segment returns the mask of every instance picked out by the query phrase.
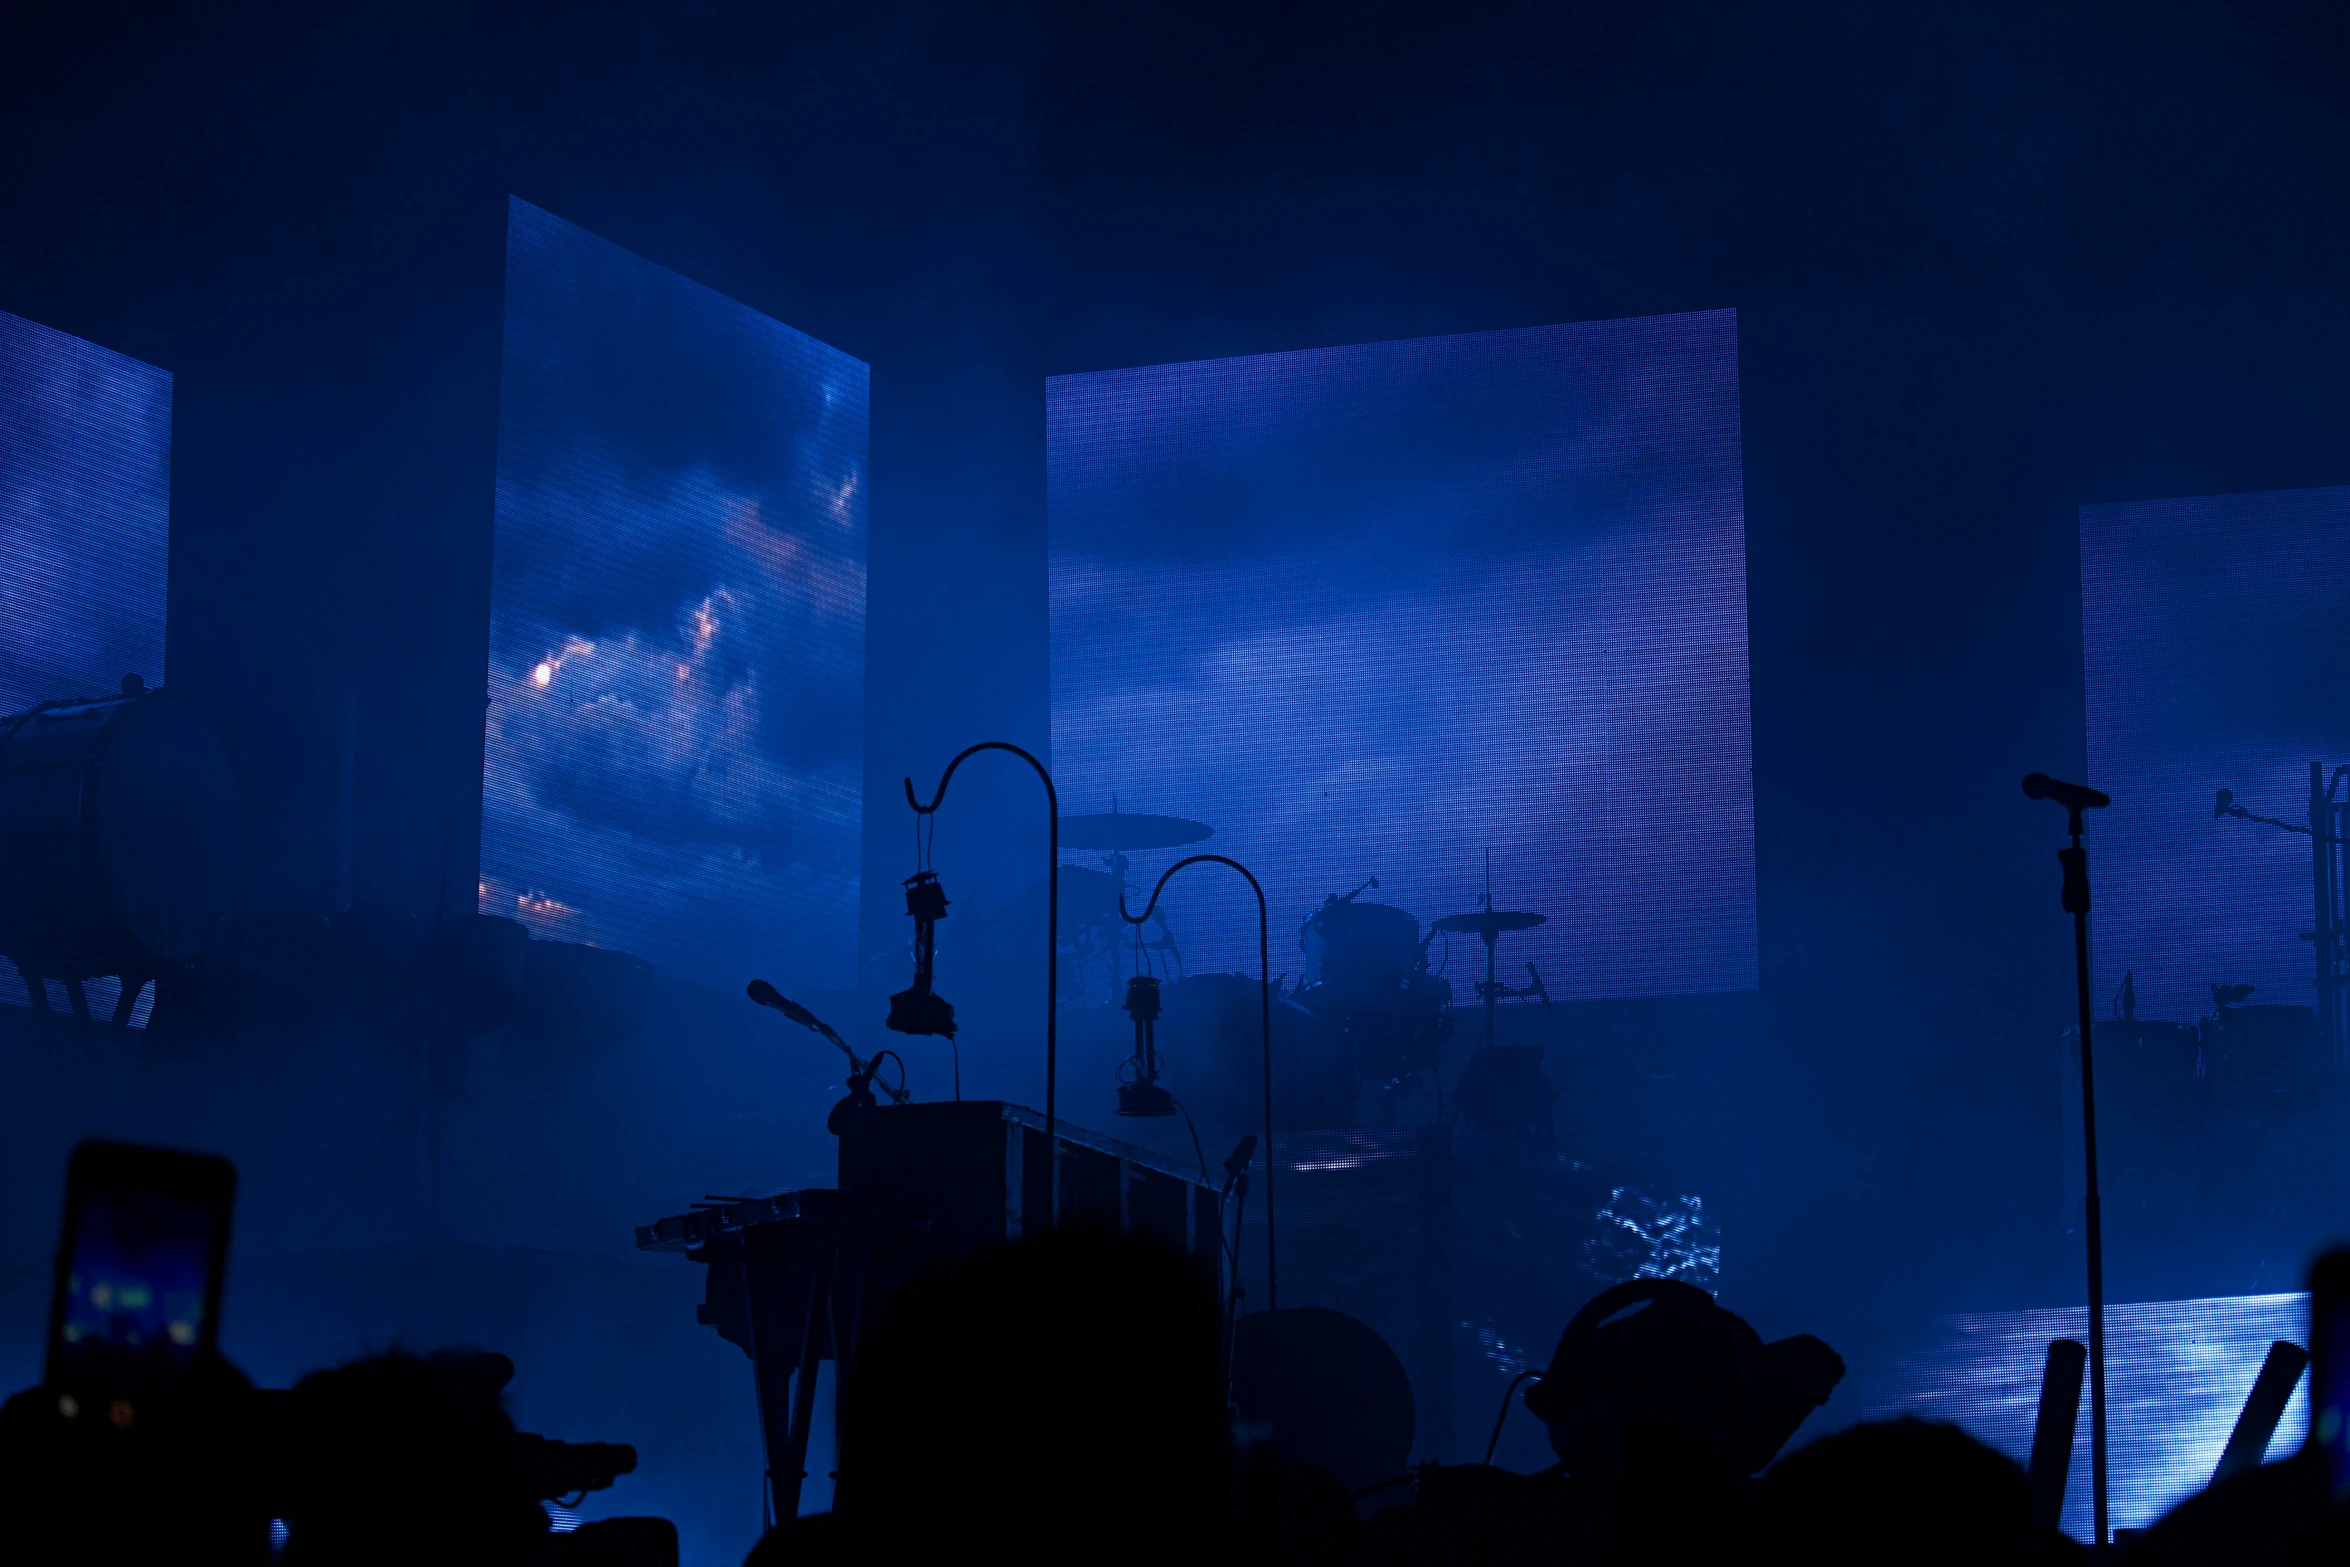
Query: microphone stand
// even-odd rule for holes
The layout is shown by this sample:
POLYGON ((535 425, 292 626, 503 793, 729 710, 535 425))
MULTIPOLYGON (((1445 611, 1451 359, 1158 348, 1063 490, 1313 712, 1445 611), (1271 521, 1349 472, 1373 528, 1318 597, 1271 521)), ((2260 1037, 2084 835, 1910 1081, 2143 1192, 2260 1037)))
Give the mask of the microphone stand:
POLYGON ((1001 750, 1028 762, 1042 782, 1048 799, 1048 924, 1046 954, 1047 993, 1045 1016, 1046 1049, 1045 1136, 1049 1167, 1053 1171, 1049 1210, 1056 1228, 1058 1219, 1057 1076, 1057 994, 1059 821, 1057 793, 1050 772, 1034 754, 1010 742, 988 741, 968 746, 947 764, 929 806, 917 802, 910 777, 903 780, 906 800, 919 817, 933 815, 941 804, 951 778, 964 760, 983 750, 1001 750))
POLYGON ((2105 795, 2076 786, 2057 784, 2036 773, 2024 781, 2028 797, 2054 799, 2068 808, 2070 846, 2057 852, 2063 874, 2061 905, 2074 921, 2079 1043, 2084 1124, 2085 1220, 2089 1306, 2089 1360, 2091 1387, 2092 1441, 2093 1537, 2101 1551, 2109 1544, 2108 1439, 2101 1212, 2096 1134, 2088 925, 2091 901, 2084 836, 2083 809, 2109 803, 2105 795))

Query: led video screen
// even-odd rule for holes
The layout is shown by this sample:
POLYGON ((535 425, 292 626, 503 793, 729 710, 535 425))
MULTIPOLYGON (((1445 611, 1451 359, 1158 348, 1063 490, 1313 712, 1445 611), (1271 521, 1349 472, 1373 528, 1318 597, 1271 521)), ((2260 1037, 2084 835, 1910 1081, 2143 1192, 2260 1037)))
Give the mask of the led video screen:
POLYGON ((853 984, 862 774, 868 367, 848 355, 516 199, 510 205, 492 595, 480 909, 520 919, 537 936, 624 950, 680 976, 735 987, 754 974, 805 987, 853 984))
MULTIPOLYGON (((1547 925, 1502 937, 1503 978, 1524 985, 1529 961, 1558 998, 1750 990, 1757 981, 1743 506, 1735 312, 1728 310, 1382 343, 1057 377, 1047 383, 1053 760, 1064 813, 1157 812, 1213 828, 1198 848, 1237 857, 1265 884, 1275 972, 1301 972, 1301 922, 1326 899, 1378 878, 1361 896, 1428 920, 1477 908, 1490 863, 1494 906, 1546 914, 1547 925)), ((1188 971, 1256 971, 1256 909, 1229 872, 1191 871, 1168 892, 1169 933, 1188 971)), ((1474 936, 1432 946, 1464 999, 1484 960, 1474 936)), ((1181 850, 1135 854, 1128 879, 1144 891, 1181 850)))
POLYGON ((2213 1011, 2212 986, 2253 985, 2249 1004, 2315 1005, 2314 866, 2308 826, 2311 763, 2321 764, 2328 783, 2350 750, 2350 489, 2337 488, 2087 506, 2080 515, 2089 782, 2111 794, 2114 804, 2090 818, 2095 980, 2109 1001, 2129 975, 2138 1016, 2188 1024, 2213 1011), (2302 830, 2216 813, 2222 788, 2246 811, 2302 826, 2302 830))
POLYGON ((45 699, 113 693, 127 672, 153 686, 163 683, 172 379, 168 372, 11 314, 0 312, 0 714, 19 712, 45 699))
MULTIPOLYGON (((2207 1484, 2273 1341, 2307 1344, 2308 1307, 2306 1295, 2275 1294, 2109 1305, 2106 1312, 2108 1388, 2110 1519, 2115 1528, 2142 1528, 2207 1484)), ((2061 1337, 2086 1343, 2085 1307, 1954 1316, 1941 1320, 1934 1344, 1900 1364, 1883 1400, 1866 1412, 1873 1420, 1908 1414, 1956 1425, 2023 1464, 2028 1461, 2048 1343, 2061 1337)), ((2079 1540, 2091 1536, 2090 1402, 2085 1377, 2061 1526, 2079 1540)), ((2304 1375, 2267 1450, 2272 1461, 2301 1447, 2308 1425, 2308 1383, 2304 1375)))

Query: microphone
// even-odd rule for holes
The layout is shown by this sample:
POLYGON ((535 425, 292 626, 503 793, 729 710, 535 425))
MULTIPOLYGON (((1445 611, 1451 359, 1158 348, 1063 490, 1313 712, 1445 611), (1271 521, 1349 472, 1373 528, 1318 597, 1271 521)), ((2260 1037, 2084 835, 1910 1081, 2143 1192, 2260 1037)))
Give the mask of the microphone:
POLYGON ((782 995, 769 983, 761 979, 753 979, 746 988, 747 995, 754 1003, 779 1011, 789 1019, 833 1043, 848 1055, 854 1070, 863 1066, 855 1052, 833 1028, 802 1005, 782 995))
POLYGON ((2022 790, 2028 798, 2036 800, 2052 800, 2076 814, 2085 809, 2109 807, 2111 803, 2110 797, 2104 793, 2086 786, 2056 780, 2044 774, 2035 772, 2022 779, 2022 790))
POLYGON ((2217 790, 2214 808, 2214 820, 2219 819, 2229 814, 2234 807, 2234 797, 2232 789, 2222 787, 2217 790))
POLYGON ((756 1004, 779 1011, 796 1023, 815 1032, 830 1036, 832 1031, 806 1008, 782 995, 768 982, 762 979, 752 979, 747 987, 747 997, 756 1004))
POLYGON ((1228 1175, 1237 1180, 1245 1173, 1251 1162, 1258 1143, 1258 1138, 1254 1134, 1242 1136, 1223 1166, 1228 1175))

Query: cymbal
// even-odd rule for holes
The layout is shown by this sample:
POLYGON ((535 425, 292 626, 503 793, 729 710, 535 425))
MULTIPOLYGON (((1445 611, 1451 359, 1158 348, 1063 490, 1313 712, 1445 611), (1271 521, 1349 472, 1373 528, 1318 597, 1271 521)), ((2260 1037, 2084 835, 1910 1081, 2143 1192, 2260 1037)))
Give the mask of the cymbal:
POLYGON ((1064 848, 1113 851, 1172 848, 1204 840, 1212 836, 1213 829, 1206 824, 1178 817, 1115 812, 1068 816, 1060 818, 1060 843, 1064 848))
POLYGON ((1546 924, 1546 915, 1531 912, 1486 910, 1440 918, 1431 922, 1430 930, 1449 933, 1475 934, 1489 940, 1501 933, 1526 929, 1546 924))

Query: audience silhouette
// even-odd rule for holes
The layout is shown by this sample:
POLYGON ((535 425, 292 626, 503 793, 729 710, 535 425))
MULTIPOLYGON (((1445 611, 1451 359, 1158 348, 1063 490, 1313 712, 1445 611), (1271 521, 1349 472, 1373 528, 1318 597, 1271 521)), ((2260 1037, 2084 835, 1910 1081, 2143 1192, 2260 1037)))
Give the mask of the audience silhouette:
MULTIPOLYGON (((1123 1567, 1610 1567, 1689 1562, 1741 1567, 1968 1567, 2085 1561, 2088 1549, 2035 1522, 2031 1490, 2017 1464, 1953 1427, 1907 1418, 1854 1425, 1780 1457, 1780 1450, 1843 1377, 1843 1361, 1815 1337, 1768 1342, 1702 1291, 1667 1280, 1637 1280, 1602 1291, 1575 1314, 1524 1405, 1546 1425, 1558 1463, 1536 1474, 1437 1463, 1365 1484, 1409 1444, 1409 1390, 1351 1317, 1307 1308, 1250 1326, 1227 1379, 1214 1286, 1192 1259, 1130 1234, 1071 1228, 985 1249, 920 1276, 887 1304, 844 1375, 835 1511, 781 1522, 754 1548, 745 1567, 1000 1567, 1114 1562, 1123 1567)), ((517 1431, 502 1399, 514 1366, 500 1354, 384 1354, 307 1376, 288 1392, 257 1391, 229 1364, 211 1357, 97 1411, 44 1386, 0 1405, 0 1562, 345 1567, 676 1567, 677 1535, 662 1519, 610 1519, 555 1536, 539 1500, 633 1467, 633 1449, 558 1443, 517 1431)), ((2350 1521, 2314 1449, 2217 1484, 2114 1552, 2151 1567, 2350 1560, 2350 1521)))

